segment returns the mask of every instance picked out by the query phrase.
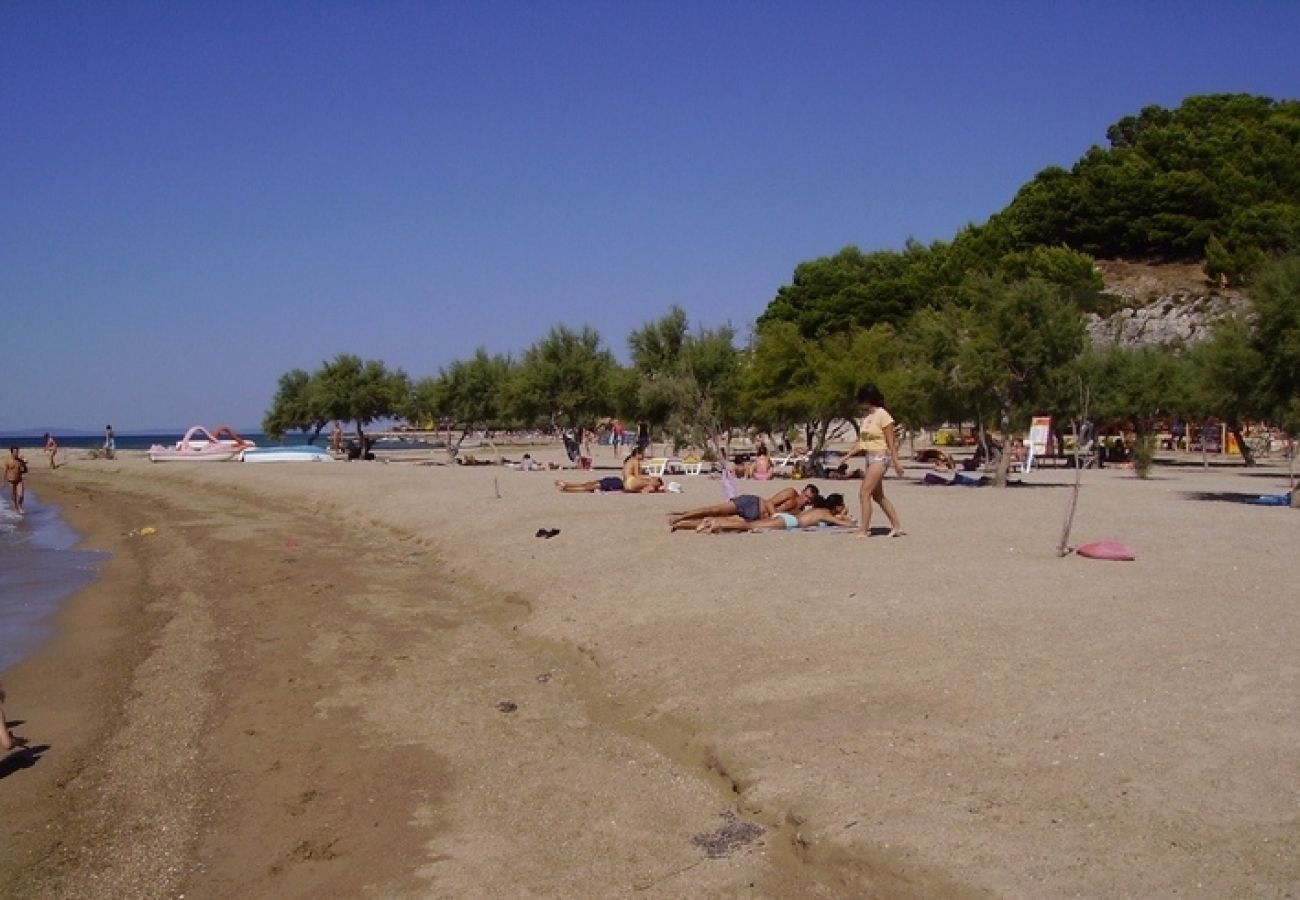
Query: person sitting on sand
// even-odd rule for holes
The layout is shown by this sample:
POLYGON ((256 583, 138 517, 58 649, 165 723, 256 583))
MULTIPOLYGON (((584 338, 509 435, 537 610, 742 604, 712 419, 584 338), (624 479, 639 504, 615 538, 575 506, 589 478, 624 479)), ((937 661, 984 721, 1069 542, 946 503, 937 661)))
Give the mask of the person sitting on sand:
POLYGON ((745 468, 745 476, 757 480, 771 480, 774 474, 774 465, 765 444, 759 444, 755 457, 745 468))
POLYGON ((665 491, 664 481, 658 477, 644 477, 644 483, 639 489, 632 491, 627 491, 622 478, 618 476, 608 476, 597 480, 582 482, 571 482, 556 480, 554 483, 561 492, 572 493, 584 492, 588 493, 605 492, 646 493, 660 493, 665 491))
POLYGON ((695 529, 699 533, 715 533, 772 530, 793 530, 821 525, 852 528, 858 523, 848 514, 842 494, 835 493, 819 500, 814 506, 798 514, 781 512, 769 518, 748 521, 738 516, 717 517, 703 519, 695 529))
POLYGON ((652 477, 644 474, 641 469, 644 450, 639 446, 634 448, 624 460, 622 472, 623 491, 629 493, 643 493, 646 486, 652 483, 652 477))

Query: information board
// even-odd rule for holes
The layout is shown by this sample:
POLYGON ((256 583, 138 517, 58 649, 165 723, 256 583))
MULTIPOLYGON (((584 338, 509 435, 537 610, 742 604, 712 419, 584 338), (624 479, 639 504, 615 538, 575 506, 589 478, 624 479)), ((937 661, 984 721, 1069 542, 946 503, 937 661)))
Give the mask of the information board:
POLYGON ((1028 442, 1028 452, 1023 467, 1025 472, 1031 471, 1036 457, 1047 454, 1050 437, 1051 416, 1037 416, 1032 418, 1028 442))
POLYGON ((1038 416, 1032 418, 1028 442, 1029 448, 1034 455, 1045 455, 1048 451, 1048 445, 1050 438, 1051 416, 1038 416))

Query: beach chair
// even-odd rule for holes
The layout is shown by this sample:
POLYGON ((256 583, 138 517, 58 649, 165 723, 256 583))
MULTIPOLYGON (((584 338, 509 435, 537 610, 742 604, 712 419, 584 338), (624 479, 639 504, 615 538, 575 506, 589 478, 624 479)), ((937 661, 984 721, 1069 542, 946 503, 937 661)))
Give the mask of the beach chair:
POLYGON ((669 462, 669 458, 663 457, 654 457, 642 461, 640 468, 642 473, 648 476, 655 477, 663 477, 666 468, 669 462))

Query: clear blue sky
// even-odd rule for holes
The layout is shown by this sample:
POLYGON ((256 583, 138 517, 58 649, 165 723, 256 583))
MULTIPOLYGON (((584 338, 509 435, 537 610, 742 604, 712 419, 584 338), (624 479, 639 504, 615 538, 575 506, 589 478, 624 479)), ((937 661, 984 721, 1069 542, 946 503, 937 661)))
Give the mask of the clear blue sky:
POLYGON ((695 324, 733 323, 743 336, 799 262, 854 244, 868 251, 945 238, 1000 209, 1043 166, 1072 164, 1114 121, 1151 103, 1174 107, 1190 94, 1243 91, 1284 99, 1300 98, 1300 2, 1269 2, 898 3, 622 2, 15 2, 0 4, 0 292, 6 372, 0 394, 0 430, 37 426, 144 428, 261 421, 281 373, 351 351, 423 377, 480 346, 517 355, 555 324, 594 326, 622 359, 629 331, 681 304, 695 324))

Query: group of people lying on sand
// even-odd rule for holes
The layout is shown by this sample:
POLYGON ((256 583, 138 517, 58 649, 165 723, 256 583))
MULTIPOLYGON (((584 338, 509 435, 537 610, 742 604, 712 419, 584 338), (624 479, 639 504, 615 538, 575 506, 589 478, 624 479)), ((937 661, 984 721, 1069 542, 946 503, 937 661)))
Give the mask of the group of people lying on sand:
POLYGON ((788 487, 767 498, 743 494, 723 503, 696 509, 671 516, 669 520, 670 531, 693 530, 700 533, 776 530, 794 530, 822 525, 853 528, 858 523, 848 515, 843 495, 836 493, 823 497, 816 485, 808 484, 800 491, 788 487))
MULTIPOLYGON (((776 530, 793 530, 823 525, 853 528, 857 523, 848 513, 843 495, 837 493, 823 497, 815 484, 807 484, 800 491, 788 486, 769 497, 741 494, 731 500, 673 515, 669 521, 671 531, 691 529, 701 533, 776 530)), ((622 474, 584 482, 555 481, 556 488, 565 493, 623 492, 628 493, 657 493, 665 491, 663 479, 645 475, 640 471, 641 451, 635 448, 624 461, 622 474)))

